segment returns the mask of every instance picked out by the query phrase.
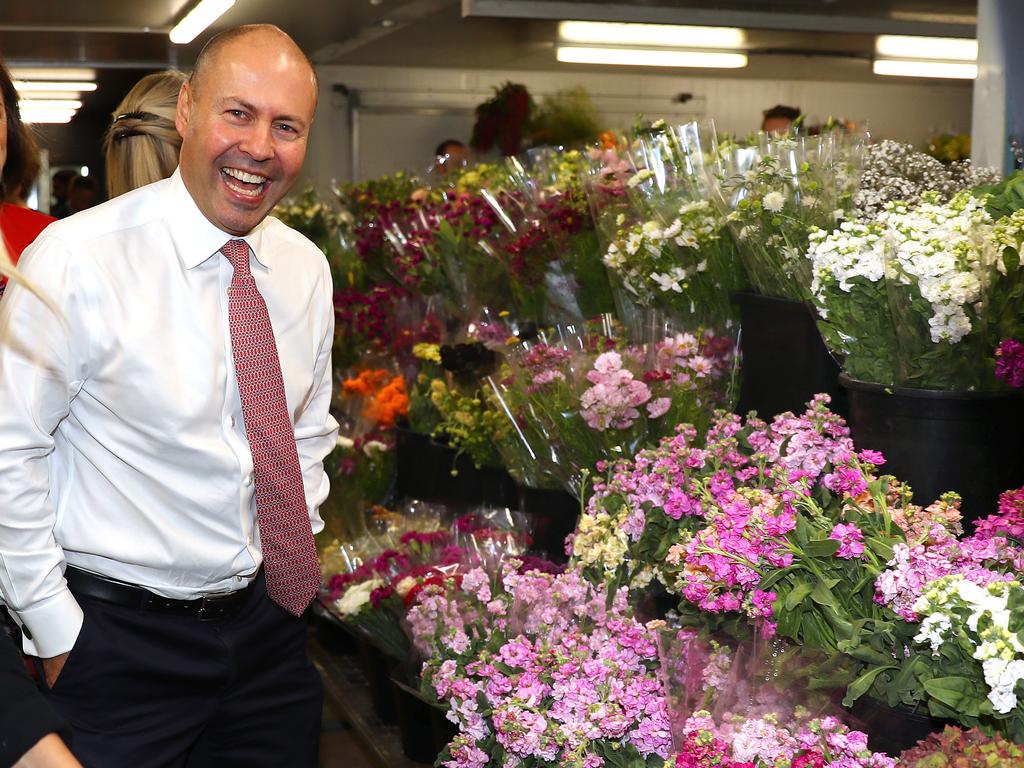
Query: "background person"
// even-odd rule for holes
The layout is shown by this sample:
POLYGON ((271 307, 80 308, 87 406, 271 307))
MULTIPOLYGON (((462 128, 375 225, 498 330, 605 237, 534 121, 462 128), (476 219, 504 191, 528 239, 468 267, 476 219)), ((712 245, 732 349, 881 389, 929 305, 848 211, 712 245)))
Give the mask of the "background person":
POLYGON ((97 205, 100 201, 100 193, 99 184, 93 176, 83 176, 79 175, 72 179, 69 185, 68 200, 68 208, 72 215, 97 205))
POLYGON ((71 169, 63 168, 52 174, 51 181, 51 194, 52 200, 50 210, 50 214, 56 218, 63 218, 71 214, 67 204, 68 189, 70 182, 77 174, 71 169))
POLYGON ((22 268, 60 308, 65 322, 57 322, 25 291, 13 288, 0 304, 0 320, 12 330, 12 343, 0 349, 0 592, 38 657, 53 705, 72 723, 75 753, 85 764, 99 766, 316 766, 322 701, 321 682, 306 653, 303 613, 321 585, 313 534, 324 526, 316 510, 329 491, 322 460, 335 444, 337 425, 329 414, 334 310, 329 267, 320 249, 267 214, 287 193, 300 174, 318 93, 315 70, 293 40, 275 27, 255 25, 220 33, 206 45, 179 96, 175 123, 183 139, 178 170, 171 176, 57 223, 27 251, 22 268))
POLYGON ((793 107, 779 104, 763 112, 763 118, 761 126, 761 130, 767 133, 774 134, 784 134, 789 132, 796 121, 800 118, 801 114, 799 107, 793 107))
POLYGON ((6 65, 0 62, 0 146, 0 234, 12 261, 16 263, 23 251, 54 218, 29 209, 20 204, 22 193, 31 187, 39 168, 38 148, 28 128, 21 119, 17 93, 6 65))
POLYGON ((178 94, 187 77, 176 69, 146 75, 129 91, 113 113, 113 120, 104 137, 105 166, 108 198, 113 198, 138 187, 169 177, 178 165, 181 138, 175 126, 175 116, 178 94))

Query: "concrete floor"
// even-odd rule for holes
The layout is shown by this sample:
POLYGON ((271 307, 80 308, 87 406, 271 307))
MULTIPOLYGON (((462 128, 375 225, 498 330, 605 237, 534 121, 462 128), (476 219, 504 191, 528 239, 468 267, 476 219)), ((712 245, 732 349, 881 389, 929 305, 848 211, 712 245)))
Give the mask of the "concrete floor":
POLYGON ((359 740, 354 735, 348 723, 337 719, 327 706, 323 711, 320 747, 320 768, 371 768, 374 764, 359 740))

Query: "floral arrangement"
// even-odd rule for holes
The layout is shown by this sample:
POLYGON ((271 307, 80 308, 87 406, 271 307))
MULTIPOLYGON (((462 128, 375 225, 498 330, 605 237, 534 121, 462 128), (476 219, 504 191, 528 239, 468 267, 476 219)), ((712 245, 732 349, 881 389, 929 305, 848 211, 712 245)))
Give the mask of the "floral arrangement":
POLYGON ((781 726, 773 716, 745 720, 728 739, 720 738, 707 713, 698 713, 673 763, 678 768, 777 768, 784 765, 790 768, 895 768, 897 760, 880 753, 873 753, 867 746, 867 734, 851 730, 834 717, 813 719, 797 729, 781 726))
POLYGON ((651 632, 628 615, 625 590, 609 599, 574 572, 555 575, 534 571, 516 573, 516 562, 509 562, 493 577, 477 568, 450 582, 447 593, 433 587, 408 614, 419 647, 425 652, 424 687, 449 707, 449 718, 459 725, 460 732, 439 759, 439 766, 481 766, 522 761, 535 765, 598 766, 607 764, 662 766, 671 748, 660 683, 652 671, 658 653, 651 632))
POLYGON ((720 197, 736 239, 736 244, 751 284, 760 294, 803 301, 809 298, 810 266, 805 256, 810 232, 815 228, 832 230, 839 221, 849 218, 852 201, 849 166, 856 165, 856 144, 843 159, 826 160, 821 157, 826 136, 801 140, 781 139, 762 154, 753 148, 738 148, 726 157, 719 183, 720 197))
POLYGON ((940 733, 934 733, 900 756, 900 765, 904 768, 1001 768, 1005 766, 1024 765, 1024 748, 1000 736, 987 735, 975 727, 969 730, 948 726, 940 733))
POLYGON ((387 429, 393 427, 398 419, 408 415, 409 401, 405 391, 404 379, 400 375, 396 375, 385 369, 363 369, 356 376, 342 380, 341 389, 344 398, 359 397, 362 401, 362 409, 361 416, 368 421, 377 425, 377 429, 387 429))
POLYGON ((994 169, 978 168, 967 161, 944 164, 932 156, 916 150, 911 145, 885 140, 866 148, 859 186, 854 198, 854 217, 860 220, 870 221, 883 211, 888 203, 900 201, 912 205, 916 204, 925 192, 937 193, 940 201, 946 202, 962 190, 995 183, 1000 176, 994 169))
POLYGON ((338 228, 351 219, 346 213, 335 209, 323 201, 312 187, 306 187, 297 198, 284 201, 274 209, 273 215, 287 226, 303 234, 330 257, 339 248, 338 228))
POLYGON ((1016 213, 993 222, 985 207, 985 200, 963 191, 944 204, 934 193, 925 193, 917 206, 891 202, 876 223, 844 225, 828 234, 820 230, 812 234, 809 258, 813 268, 812 295, 820 313, 823 336, 851 376, 877 382, 940 389, 991 389, 997 386, 992 351, 1000 339, 1018 334, 1022 299, 1020 257, 1024 215, 1016 213))
POLYGON ((616 215, 614 236, 606 248, 605 261, 635 303, 661 308, 674 319, 715 328, 719 334, 735 322, 734 310, 729 301, 729 293, 742 286, 744 278, 724 216, 711 202, 704 164, 716 162, 714 128, 697 122, 669 127, 659 120, 632 142, 627 156, 634 172, 624 184, 629 209, 616 215))
POLYGON ((476 118, 470 143, 473 148, 481 152, 486 152, 496 145, 504 156, 510 156, 519 153, 524 137, 528 134, 530 121, 536 108, 526 86, 509 82, 495 89, 495 95, 476 107, 476 118))
POLYGON ((510 407, 504 410, 514 424, 524 421, 552 447, 559 460, 545 467, 578 496, 582 482, 598 461, 632 453, 670 431, 679 420, 705 422, 714 408, 727 399, 731 388, 734 351, 730 342, 710 335, 675 334, 646 345, 618 343, 608 336, 567 327, 547 337, 550 341, 521 345, 514 351, 500 379, 512 393, 510 407))

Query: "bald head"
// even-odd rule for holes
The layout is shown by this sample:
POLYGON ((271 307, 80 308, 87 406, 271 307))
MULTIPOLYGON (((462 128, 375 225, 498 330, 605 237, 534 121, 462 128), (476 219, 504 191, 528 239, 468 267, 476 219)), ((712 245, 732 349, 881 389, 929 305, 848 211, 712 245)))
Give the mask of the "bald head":
POLYGON ((252 24, 240 26, 223 31, 211 38, 201 50, 189 79, 189 83, 194 94, 202 85, 202 81, 208 72, 216 67, 221 56, 237 47, 246 46, 264 46, 270 44, 283 55, 290 55, 302 60, 308 67, 314 94, 318 96, 319 82, 315 67, 308 57, 289 35, 275 25, 267 24, 252 24))

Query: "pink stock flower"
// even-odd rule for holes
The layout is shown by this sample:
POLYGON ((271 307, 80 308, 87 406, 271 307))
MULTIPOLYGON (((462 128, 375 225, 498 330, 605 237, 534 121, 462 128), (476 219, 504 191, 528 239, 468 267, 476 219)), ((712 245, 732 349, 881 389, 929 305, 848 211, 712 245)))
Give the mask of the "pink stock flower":
POLYGON ((835 556, 845 559, 861 558, 865 550, 863 533, 856 525, 839 523, 834 526, 829 538, 840 542, 840 546, 835 556))

